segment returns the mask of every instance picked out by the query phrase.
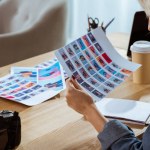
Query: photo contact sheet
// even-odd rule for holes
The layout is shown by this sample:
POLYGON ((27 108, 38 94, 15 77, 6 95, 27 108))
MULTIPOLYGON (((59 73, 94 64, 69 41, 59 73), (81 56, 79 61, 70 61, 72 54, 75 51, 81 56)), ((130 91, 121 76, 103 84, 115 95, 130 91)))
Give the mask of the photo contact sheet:
POLYGON ((101 29, 97 29, 93 31, 95 32, 90 32, 83 36, 72 42, 66 46, 59 49, 56 53, 57 57, 64 69, 70 77, 73 75, 77 81, 90 95, 94 96, 94 100, 95 102, 100 100, 103 98, 115 88, 119 85, 126 80, 126 78, 130 76, 132 72, 136 70, 140 65, 133 63, 130 62, 121 57, 113 48, 112 46, 107 39, 105 35, 101 29))

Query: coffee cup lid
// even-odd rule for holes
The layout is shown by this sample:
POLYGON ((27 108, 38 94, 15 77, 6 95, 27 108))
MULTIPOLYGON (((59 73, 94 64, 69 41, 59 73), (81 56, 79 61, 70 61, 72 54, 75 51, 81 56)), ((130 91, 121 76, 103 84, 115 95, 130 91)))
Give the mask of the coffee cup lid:
POLYGON ((150 42, 148 41, 138 41, 134 42, 134 44, 130 47, 132 48, 130 48, 132 52, 143 53, 150 53, 150 42))

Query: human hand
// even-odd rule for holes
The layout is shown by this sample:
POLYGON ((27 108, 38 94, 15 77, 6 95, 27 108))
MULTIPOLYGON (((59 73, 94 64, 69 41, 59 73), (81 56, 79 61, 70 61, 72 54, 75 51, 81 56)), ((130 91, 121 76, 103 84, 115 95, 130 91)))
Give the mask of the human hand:
POLYGON ((68 79, 66 82, 67 87, 67 91, 66 96, 68 105, 76 111, 84 115, 85 116, 86 116, 88 109, 93 105, 94 105, 93 101, 91 96, 85 92, 83 90, 79 85, 76 80, 72 79, 68 79))
POLYGON ((70 79, 66 81, 67 89, 67 91, 66 96, 68 105, 76 111, 84 115, 87 120, 93 125, 98 132, 101 132, 103 130, 104 126, 108 121, 97 109, 92 99, 92 97, 85 92, 83 90, 76 81, 77 80, 71 79, 70 79))

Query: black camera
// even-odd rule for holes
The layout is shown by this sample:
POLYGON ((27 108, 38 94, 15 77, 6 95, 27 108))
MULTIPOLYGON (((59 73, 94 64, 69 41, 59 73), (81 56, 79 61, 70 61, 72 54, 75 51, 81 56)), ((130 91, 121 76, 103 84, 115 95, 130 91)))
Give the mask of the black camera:
POLYGON ((0 150, 13 150, 20 144, 21 140, 21 122, 20 118, 18 114, 18 112, 14 112, 6 110, 2 110, 4 111, 0 111, 0 150))

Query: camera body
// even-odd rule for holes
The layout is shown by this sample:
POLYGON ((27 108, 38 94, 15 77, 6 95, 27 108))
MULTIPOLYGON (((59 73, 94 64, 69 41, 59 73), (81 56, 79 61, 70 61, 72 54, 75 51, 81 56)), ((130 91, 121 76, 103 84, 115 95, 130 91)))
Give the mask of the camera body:
POLYGON ((20 118, 18 114, 18 112, 14 112, 6 110, 2 110, 4 111, 0 111, 0 150, 12 150, 16 148, 20 143, 21 141, 21 122, 20 118))

